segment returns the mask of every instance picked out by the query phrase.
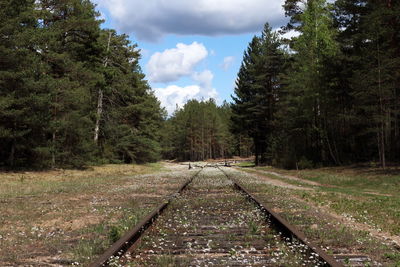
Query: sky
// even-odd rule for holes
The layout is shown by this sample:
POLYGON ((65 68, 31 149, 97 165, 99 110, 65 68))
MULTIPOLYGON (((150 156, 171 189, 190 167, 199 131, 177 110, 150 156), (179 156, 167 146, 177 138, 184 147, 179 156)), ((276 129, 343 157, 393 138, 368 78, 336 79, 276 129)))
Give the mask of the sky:
POLYGON ((116 29, 119 34, 124 33, 129 35, 132 42, 138 44, 142 56, 140 64, 150 85, 163 106, 170 114, 175 110, 177 105, 181 107, 190 99, 206 100, 213 97, 219 104, 225 100, 230 102, 244 51, 254 35, 260 34, 266 21, 270 24, 273 29, 277 29, 287 23, 282 6, 285 0, 198 0, 194 1, 186 0, 94 0, 100 13, 105 22, 101 27, 116 29))

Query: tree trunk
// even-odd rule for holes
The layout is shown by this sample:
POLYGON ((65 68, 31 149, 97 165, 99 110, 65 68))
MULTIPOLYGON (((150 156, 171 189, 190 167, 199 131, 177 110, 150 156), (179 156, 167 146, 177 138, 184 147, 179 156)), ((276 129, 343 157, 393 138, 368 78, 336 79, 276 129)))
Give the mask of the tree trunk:
POLYGON ((385 169, 386 169, 386 162, 385 147, 384 130, 384 128, 382 124, 381 131, 381 160, 382 168, 385 169))
POLYGON ((9 165, 12 167, 14 167, 15 163, 15 153, 16 141, 14 137, 13 140, 11 144, 11 147, 9 157, 9 165))
POLYGON ((201 134, 201 147, 202 159, 204 162, 205 156, 205 143, 204 130, 205 116, 204 111, 203 109, 203 114, 202 114, 203 116, 201 134))
POLYGON ((239 157, 242 157, 243 156, 242 149, 242 136, 240 133, 239 138, 239 157))
MULTIPOLYGON (((55 168, 56 164, 56 135, 57 131, 55 128, 52 133, 52 151, 51 155, 52 159, 51 158, 52 168, 55 168)), ((57 107, 54 107, 53 116, 54 114, 54 120, 57 120, 58 112, 57 107)), ((58 103, 58 95, 56 95, 55 100, 56 103, 58 103)))
POLYGON ((254 142, 255 148, 255 165, 258 166, 259 166, 259 145, 257 137, 254 142))
POLYGON ((95 131, 94 140, 96 144, 98 141, 99 136, 100 124, 101 117, 103 110, 103 90, 101 89, 99 89, 98 94, 98 101, 96 119, 95 131))
POLYGON ((193 141, 194 143, 193 138, 193 134, 191 130, 190 143, 190 154, 189 158, 190 156, 190 160, 191 162, 194 158, 194 146, 193 141))
POLYGON ((52 137, 52 168, 55 168, 56 162, 55 152, 56 150, 56 134, 57 133, 53 132, 52 137))
POLYGON ((339 165, 339 161, 338 161, 332 148, 331 143, 329 137, 329 131, 327 125, 327 116, 325 113, 324 120, 324 130, 325 132, 326 140, 328 147, 329 152, 331 157, 335 164, 335 165, 339 165))
POLYGON ((385 145, 385 128, 384 130, 385 119, 384 114, 385 114, 384 110, 383 97, 382 87, 381 70, 381 69, 380 47, 379 42, 377 37, 377 42, 378 62, 378 78, 379 98, 380 112, 380 116, 379 121, 380 119, 380 130, 379 128, 380 134, 380 140, 377 141, 380 142, 380 155, 381 165, 384 170, 386 167, 385 145))
MULTIPOLYGON (((98 142, 100 127, 100 123, 103 110, 103 90, 100 88, 98 92, 98 100, 97 107, 96 122, 95 127, 94 140, 97 145, 98 142)), ((109 52, 110 45, 112 34, 112 33, 113 32, 109 31, 109 35, 107 47, 107 53, 109 52)), ((108 56, 107 54, 105 60, 104 64, 104 68, 108 66, 108 56)))

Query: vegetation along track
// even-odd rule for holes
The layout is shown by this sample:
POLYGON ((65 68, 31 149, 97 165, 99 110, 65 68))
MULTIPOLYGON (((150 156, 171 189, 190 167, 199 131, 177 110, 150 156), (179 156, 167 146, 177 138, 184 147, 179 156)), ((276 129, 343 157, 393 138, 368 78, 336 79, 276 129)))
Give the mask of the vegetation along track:
POLYGON ((123 237, 95 262, 91 266, 217 266, 343 266, 323 251, 308 242, 303 234, 289 224, 278 215, 269 210, 234 179, 216 165, 208 166, 199 171, 184 184, 175 195, 156 209, 132 230, 123 237))

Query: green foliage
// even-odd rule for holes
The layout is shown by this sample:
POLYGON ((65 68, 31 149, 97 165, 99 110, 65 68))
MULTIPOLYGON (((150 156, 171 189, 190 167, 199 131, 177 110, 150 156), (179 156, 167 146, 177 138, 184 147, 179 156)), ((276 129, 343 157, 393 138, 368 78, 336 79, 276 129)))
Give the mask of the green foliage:
POLYGON ((33 167, 37 168, 58 167, 80 167, 100 161, 141 162, 154 161, 160 158, 159 130, 164 113, 145 80, 138 64, 139 55, 135 45, 130 45, 126 35, 118 35, 112 30, 101 30, 98 15, 90 1, 84 0, 50 1, 52 0, 28 1, 0 1, 0 124, 0 166, 10 168, 33 167), (93 140, 94 131, 99 120, 100 140, 93 140), (101 102, 103 109, 101 113, 97 112, 98 108, 100 90, 105 95, 101 102))
POLYGON ((119 227, 115 226, 111 226, 110 228, 109 235, 109 239, 111 244, 112 244, 119 240, 122 235, 125 232, 119 227))
POLYGON ((300 34, 288 40, 282 40, 266 26, 262 37, 254 37, 244 54, 243 63, 239 72, 235 92, 233 109, 233 133, 241 133, 251 137, 253 141, 257 164, 268 163, 287 168, 310 168, 323 165, 337 165, 363 161, 378 161, 384 169, 387 161, 399 161, 400 137, 400 48, 399 19, 400 3, 392 1, 358 0, 339 0, 330 5, 326 0, 286 0, 284 5, 285 13, 290 19, 289 24, 282 28, 282 33, 294 29, 300 34), (286 45, 287 51, 282 51, 282 44, 286 45), (268 83, 268 78, 275 83, 268 83))
POLYGON ((173 159, 197 160, 235 155, 248 156, 255 154, 257 164, 272 164, 289 168, 309 168, 313 166, 378 161, 384 169, 387 161, 398 162, 400 158, 400 45, 400 3, 395 1, 359 0, 337 0, 333 5, 324 0, 286 0, 284 6, 286 15, 291 19, 282 32, 296 29, 300 35, 284 41, 267 23, 261 35, 253 38, 244 54, 235 89, 232 106, 226 103, 219 107, 212 101, 190 101, 168 119, 145 79, 138 63, 140 55, 136 45, 129 42, 127 35, 120 35, 111 29, 101 29, 97 13, 89 0, 9 0, 0 0, 0 168, 12 168, 83 167, 88 164, 114 162, 150 162, 159 160, 161 156, 173 159))
POLYGON ((360 67, 352 71, 352 76, 351 85, 356 107, 355 111, 359 119, 353 123, 358 127, 363 128, 363 131, 359 133, 359 137, 367 141, 367 145, 365 149, 369 156, 378 154, 379 161, 383 167, 385 167, 387 158, 392 159, 398 157, 396 155, 399 148, 399 138, 396 127, 398 127, 399 97, 399 87, 400 75, 398 71, 400 67, 399 40, 399 26, 398 15, 400 11, 400 4, 389 5, 386 3, 375 1, 368 1, 364 8, 369 11, 360 17, 360 23, 359 27, 358 38, 362 38, 363 42, 356 48, 360 49, 354 54, 354 60, 358 63, 360 67))
POLYGON ((284 63, 284 54, 281 48, 281 43, 277 33, 272 32, 270 25, 266 24, 261 36, 259 37, 255 36, 252 40, 245 52, 242 64, 239 72, 235 90, 232 121, 235 126, 234 131, 240 134, 244 134, 252 138, 256 157, 256 165, 261 164, 265 164, 273 159, 269 147, 269 142, 273 134, 273 121, 276 110, 276 105, 280 87, 280 79, 279 75, 283 69, 284 63))
POLYGON ((233 138, 229 130, 230 106, 226 103, 218 107, 213 99, 206 101, 202 101, 192 100, 188 101, 182 109, 176 110, 172 117, 167 120, 164 127, 163 148, 164 158, 196 161, 214 158, 224 158, 232 155, 233 138))
POLYGON ((115 162, 123 162, 128 163, 135 162, 139 163, 157 161, 160 157, 160 130, 164 115, 164 111, 160 108, 160 104, 151 91, 141 72, 138 62, 140 55, 136 49, 136 45, 130 45, 126 35, 118 35, 112 31, 103 31, 102 35, 102 39, 105 45, 109 38, 111 48, 107 53, 107 60, 108 64, 104 68, 105 78, 105 82, 102 86, 104 96, 103 105, 103 112, 100 119, 100 127, 99 142, 103 155, 115 162))
POLYGON ((324 162, 331 161, 338 163, 337 156, 332 149, 332 142, 331 137, 328 133, 331 118, 336 118, 330 114, 332 102, 330 93, 333 89, 334 81, 327 78, 327 63, 333 60, 338 53, 338 45, 335 39, 336 31, 333 27, 333 18, 330 12, 330 7, 325 0, 313 0, 306 3, 303 13, 297 16, 299 25, 297 30, 302 34, 294 40, 292 48, 295 53, 291 56, 292 62, 288 68, 287 73, 284 77, 285 87, 282 94, 277 122, 278 128, 282 129, 285 139, 278 145, 276 154, 285 159, 284 165, 295 166, 298 159, 302 157, 310 159, 314 162, 324 162), (294 156, 287 155, 287 153, 294 154, 294 156))
POLYGON ((313 162, 309 160, 304 157, 303 157, 299 160, 298 165, 298 169, 310 169, 314 168, 314 166, 313 162))

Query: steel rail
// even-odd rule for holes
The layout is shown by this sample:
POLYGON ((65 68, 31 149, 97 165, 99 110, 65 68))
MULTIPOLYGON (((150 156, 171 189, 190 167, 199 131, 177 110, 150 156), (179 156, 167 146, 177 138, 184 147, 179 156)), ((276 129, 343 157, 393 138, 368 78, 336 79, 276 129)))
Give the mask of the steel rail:
POLYGON ((345 267, 341 262, 336 261, 334 257, 329 255, 314 243, 308 240, 304 233, 302 232, 270 208, 251 193, 241 184, 234 178, 230 177, 227 173, 218 166, 218 169, 222 171, 226 177, 232 181, 237 189, 245 194, 247 198, 258 206, 260 210, 266 214, 271 221, 277 228, 281 233, 282 236, 288 238, 292 241, 297 240, 305 245, 308 248, 310 256, 313 251, 316 255, 324 264, 323 266, 338 267, 345 267))
POLYGON ((142 235, 155 221, 163 212, 177 195, 183 192, 193 180, 203 170, 200 170, 183 184, 180 187, 176 192, 165 201, 161 204, 142 220, 132 229, 125 234, 108 249, 95 261, 90 264, 89 267, 98 267, 109 266, 109 262, 111 258, 123 255, 127 250, 137 242, 142 235))
MULTIPOLYGON (((315 257, 318 257, 321 262, 327 267, 344 267, 343 264, 335 260, 335 259, 313 243, 299 230, 266 205, 251 193, 239 182, 235 178, 231 177, 217 165, 206 164, 212 167, 217 167, 227 178, 233 182, 235 188, 240 191, 264 213, 269 218, 272 223, 271 227, 275 227, 279 231, 281 236, 287 238, 292 241, 296 240, 306 246, 309 256, 313 252, 315 257)), ((94 262, 88 266, 93 267, 109 266, 109 262, 112 257, 120 256, 126 253, 131 247, 137 243, 140 238, 144 233, 155 221, 163 212, 177 195, 184 191, 188 186, 201 171, 200 170, 183 184, 178 190, 178 191, 161 204, 132 229, 116 242, 94 262)))

